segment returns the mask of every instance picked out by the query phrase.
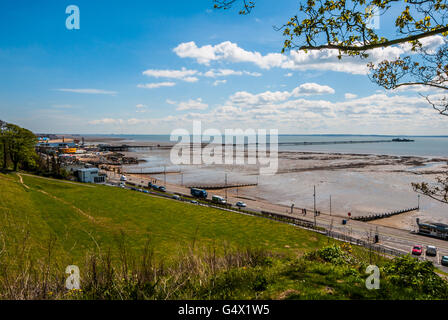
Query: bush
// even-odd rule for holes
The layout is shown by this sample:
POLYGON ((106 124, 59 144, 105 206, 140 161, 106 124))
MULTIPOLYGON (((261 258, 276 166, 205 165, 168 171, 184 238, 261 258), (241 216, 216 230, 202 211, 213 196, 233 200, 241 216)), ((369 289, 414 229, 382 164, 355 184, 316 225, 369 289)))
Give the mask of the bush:
POLYGON ((448 283, 434 272, 435 269, 433 264, 429 261, 420 261, 416 258, 407 255, 395 259, 387 263, 383 268, 383 272, 392 285, 404 289, 411 289, 415 292, 420 293, 422 298, 439 299, 444 299, 448 298, 448 283))
POLYGON ((336 245, 330 245, 332 246, 327 246, 320 249, 312 252, 305 255, 305 258, 309 260, 319 260, 325 262, 331 263, 337 265, 342 265, 351 263, 352 259, 350 255, 343 250, 340 246, 336 245))

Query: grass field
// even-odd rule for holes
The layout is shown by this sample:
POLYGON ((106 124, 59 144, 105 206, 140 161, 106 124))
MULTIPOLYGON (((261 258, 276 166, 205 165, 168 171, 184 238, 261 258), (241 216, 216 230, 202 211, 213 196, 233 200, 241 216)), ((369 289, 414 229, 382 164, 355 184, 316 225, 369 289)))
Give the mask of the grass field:
POLYGON ((368 250, 339 243, 320 234, 270 220, 147 195, 142 193, 109 186, 82 184, 22 174, 0 174, 0 299, 421 299, 448 298, 448 284, 434 273, 434 268, 430 262, 420 262, 410 257, 390 261, 384 257, 373 254, 373 263, 382 268, 381 290, 367 290, 365 286, 366 267, 370 262, 368 250), (78 265, 82 272, 82 291, 66 290, 66 265, 78 265))
POLYGON ((193 242, 197 246, 222 248, 226 246, 230 248, 242 247, 261 248, 296 255, 308 250, 318 248, 327 242, 327 238, 318 234, 266 219, 228 212, 162 198, 152 197, 142 193, 105 186, 70 183, 26 175, 22 175, 24 185, 20 183, 19 176, 12 175, 0 175, 0 208, 3 214, 0 218, 7 234, 27 231, 31 232, 30 240, 36 248, 45 248, 45 244, 52 235, 57 238, 55 251, 72 259, 74 263, 84 256, 86 249, 99 246, 100 248, 115 247, 118 239, 124 236, 129 245, 134 248, 142 248, 149 238, 157 256, 168 258, 178 255, 179 251, 191 246, 193 242))

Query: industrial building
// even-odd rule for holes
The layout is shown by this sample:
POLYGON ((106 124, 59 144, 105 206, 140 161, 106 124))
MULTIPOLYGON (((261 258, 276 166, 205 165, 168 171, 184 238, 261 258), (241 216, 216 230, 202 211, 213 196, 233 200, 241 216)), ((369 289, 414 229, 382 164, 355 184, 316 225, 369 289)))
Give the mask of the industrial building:
POLYGON ((85 169, 81 169, 77 170, 77 175, 80 182, 89 183, 105 183, 106 181, 106 175, 104 174, 100 174, 98 168, 83 168, 85 169))

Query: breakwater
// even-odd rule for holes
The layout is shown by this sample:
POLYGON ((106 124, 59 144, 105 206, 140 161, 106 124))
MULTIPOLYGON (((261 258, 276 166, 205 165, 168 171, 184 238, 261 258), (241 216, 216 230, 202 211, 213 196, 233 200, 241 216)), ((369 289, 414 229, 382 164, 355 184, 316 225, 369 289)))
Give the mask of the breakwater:
POLYGON ((351 218, 352 220, 356 220, 366 222, 379 219, 386 218, 400 214, 415 211, 420 209, 417 207, 413 207, 415 208, 411 208, 385 213, 368 215, 366 216, 359 216, 351 218))

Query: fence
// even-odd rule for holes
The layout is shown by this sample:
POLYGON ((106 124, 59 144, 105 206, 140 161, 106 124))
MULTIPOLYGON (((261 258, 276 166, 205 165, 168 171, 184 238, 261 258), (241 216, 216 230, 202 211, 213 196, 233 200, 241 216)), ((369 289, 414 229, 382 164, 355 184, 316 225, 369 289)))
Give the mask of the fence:
POLYGON ((377 244, 360 239, 337 232, 326 230, 326 234, 327 236, 335 239, 353 244, 367 248, 371 249, 376 252, 383 254, 395 256, 401 256, 407 254, 407 252, 395 249, 390 248, 377 244))

